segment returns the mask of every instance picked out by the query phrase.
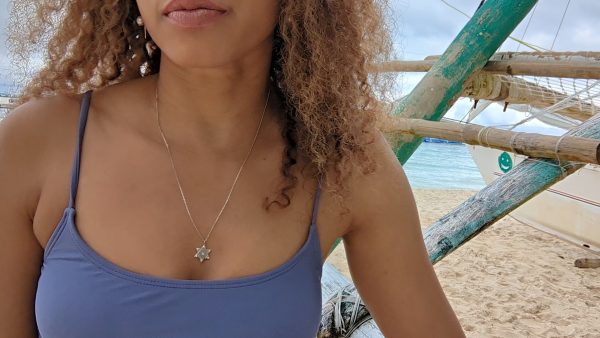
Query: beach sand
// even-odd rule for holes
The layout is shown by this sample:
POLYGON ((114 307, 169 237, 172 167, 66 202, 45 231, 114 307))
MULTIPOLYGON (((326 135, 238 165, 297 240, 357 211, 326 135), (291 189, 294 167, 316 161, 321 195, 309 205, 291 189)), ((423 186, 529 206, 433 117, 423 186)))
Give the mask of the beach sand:
MULTIPOLYGON (((575 259, 595 256, 583 249, 523 224, 507 216, 435 265, 435 269, 442 286, 468 337, 600 337, 600 269, 577 269, 573 263, 575 259)), ((471 190, 435 190, 413 189, 422 225, 427 227, 477 191, 471 190)), ((350 278, 343 247, 341 243, 326 260, 350 278)))

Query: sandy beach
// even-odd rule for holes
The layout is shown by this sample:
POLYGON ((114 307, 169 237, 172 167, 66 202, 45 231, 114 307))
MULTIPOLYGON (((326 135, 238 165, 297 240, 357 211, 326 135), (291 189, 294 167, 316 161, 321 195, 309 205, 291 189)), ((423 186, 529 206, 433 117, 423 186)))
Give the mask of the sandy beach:
MULTIPOLYGON (((574 266, 574 259, 594 256, 583 249, 532 228, 506 216, 481 234, 437 264, 434 269, 468 337, 600 337, 600 269, 581 269, 574 266)), ((423 227, 432 223, 476 192, 472 190, 435 190, 413 189, 423 227)), ((343 247, 341 243, 327 260, 350 278, 343 247)))

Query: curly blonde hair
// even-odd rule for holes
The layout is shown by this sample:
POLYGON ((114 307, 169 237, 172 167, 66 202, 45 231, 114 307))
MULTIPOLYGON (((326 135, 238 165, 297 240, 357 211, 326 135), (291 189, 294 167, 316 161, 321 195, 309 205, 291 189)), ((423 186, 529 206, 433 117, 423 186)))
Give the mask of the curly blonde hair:
MULTIPOLYGON (((333 182, 331 192, 340 199, 347 190, 347 179, 356 164, 360 166, 364 175, 373 172, 376 164, 365 147, 373 141, 373 135, 369 133, 385 113, 380 102, 388 99, 393 78, 391 74, 369 73, 370 64, 389 60, 393 52, 388 21, 385 15, 388 5, 387 0, 280 0, 280 15, 275 32, 271 76, 283 101, 285 110, 283 134, 286 144, 281 171, 286 181, 279 194, 285 202, 264 200, 267 207, 274 202, 285 207, 291 203, 288 192, 296 186, 298 179, 290 172, 300 156, 309 159, 313 177, 333 182)), ((37 97, 60 95, 78 95, 89 89, 96 89, 140 77, 140 66, 148 61, 152 73, 159 72, 160 50, 151 58, 145 50, 142 28, 135 23, 139 11, 135 0, 34 0, 14 0, 12 4, 8 43, 16 64, 25 65, 38 52, 46 52, 44 67, 26 80, 19 96, 19 104, 37 97)))

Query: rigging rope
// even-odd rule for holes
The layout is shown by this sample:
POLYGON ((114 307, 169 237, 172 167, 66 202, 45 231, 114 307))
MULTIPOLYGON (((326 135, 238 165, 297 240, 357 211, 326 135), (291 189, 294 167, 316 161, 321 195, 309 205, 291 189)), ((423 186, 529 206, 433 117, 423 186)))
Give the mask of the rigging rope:
POLYGON ((568 0, 567 4, 565 8, 560 22, 556 33, 551 46, 549 50, 553 50, 556 40, 561 28, 563 23, 568 9, 571 2, 571 0, 568 0))
MULTIPOLYGON (((520 39, 516 38, 512 36, 509 36, 508 38, 533 50, 538 52, 547 51, 549 51, 548 50, 542 47, 524 41, 520 39)), ((471 17, 470 15, 464 12, 451 4, 445 0, 439 0, 443 3, 449 7, 460 13, 466 17, 470 19, 471 17)))
MULTIPOLYGON (((521 41, 522 40, 524 39, 527 32, 530 24, 537 8, 538 3, 537 1, 533 8, 530 16, 529 17, 529 18, 523 33, 521 37, 521 41)), ((522 44, 517 44, 517 46, 516 51, 518 52, 521 45, 522 44)))

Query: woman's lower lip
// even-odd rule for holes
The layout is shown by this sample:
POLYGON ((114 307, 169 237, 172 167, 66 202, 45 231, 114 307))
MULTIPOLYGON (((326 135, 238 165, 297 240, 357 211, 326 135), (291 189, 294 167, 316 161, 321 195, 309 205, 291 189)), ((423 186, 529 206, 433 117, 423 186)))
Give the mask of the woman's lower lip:
POLYGON ((224 16, 226 12, 214 10, 206 9, 197 9, 193 10, 179 10, 171 12, 166 15, 172 22, 179 26, 187 28, 197 28, 206 26, 214 22, 224 16))

